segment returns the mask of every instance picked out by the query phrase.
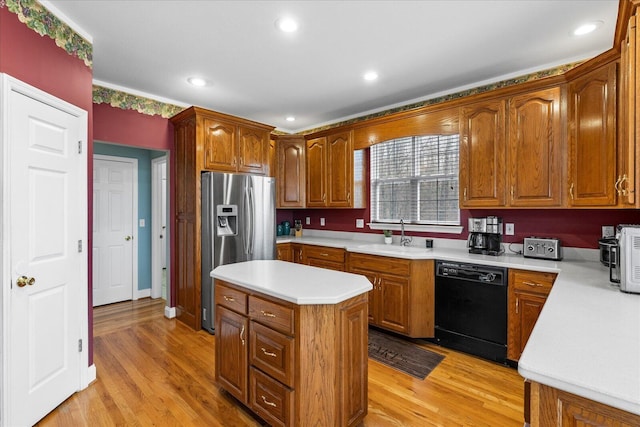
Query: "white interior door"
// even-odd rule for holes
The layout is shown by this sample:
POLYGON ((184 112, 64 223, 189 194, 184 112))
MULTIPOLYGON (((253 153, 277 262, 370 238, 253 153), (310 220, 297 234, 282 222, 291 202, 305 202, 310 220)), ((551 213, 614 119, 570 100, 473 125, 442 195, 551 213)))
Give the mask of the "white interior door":
POLYGON ((86 248, 87 236, 86 151, 87 117, 85 112, 67 104, 73 114, 59 107, 66 104, 50 97, 47 104, 32 97, 30 90, 39 96, 38 91, 25 85, 23 93, 14 90, 20 83, 3 75, 3 103, 5 123, 3 149, 3 259, 3 331, 8 333, 8 342, 3 338, 3 345, 7 346, 3 352, 3 424, 11 426, 32 425, 83 386, 82 369, 87 369, 87 358, 81 351, 81 339, 87 335, 87 263, 86 248))
POLYGON ((137 237, 135 219, 137 215, 134 211, 134 201, 137 197, 134 184, 137 180, 137 159, 95 155, 93 166, 94 175, 93 192, 93 307, 133 299, 134 295, 134 284, 137 288, 137 281, 134 275, 134 265, 137 265, 137 237))
POLYGON ((169 237, 167 223, 167 205, 168 201, 167 192, 167 156, 152 159, 152 261, 151 265, 152 271, 152 280, 151 297, 167 299, 167 286, 168 281, 167 260, 168 253, 167 248, 169 237))

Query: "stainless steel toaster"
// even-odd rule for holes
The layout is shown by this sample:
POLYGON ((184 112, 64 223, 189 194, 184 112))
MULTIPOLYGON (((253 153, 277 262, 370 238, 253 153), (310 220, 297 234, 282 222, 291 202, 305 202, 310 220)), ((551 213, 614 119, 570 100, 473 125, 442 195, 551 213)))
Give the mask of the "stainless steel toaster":
POLYGON ((553 238, 528 237, 524 238, 523 253, 523 257, 553 260, 558 261, 562 259, 562 247, 559 239, 553 238))

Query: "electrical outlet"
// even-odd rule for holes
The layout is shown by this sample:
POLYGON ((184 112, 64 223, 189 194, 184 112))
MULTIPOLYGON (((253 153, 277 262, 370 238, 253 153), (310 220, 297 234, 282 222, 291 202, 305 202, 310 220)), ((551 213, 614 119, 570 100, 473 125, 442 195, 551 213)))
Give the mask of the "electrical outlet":
POLYGON ((306 225, 310 225, 311 224, 311 220, 310 217, 306 217, 305 223, 306 225))
POLYGON ((505 226, 505 235, 514 235, 514 224, 512 223, 506 223, 505 226))
POLYGON ((602 226, 602 237, 605 238, 610 237, 614 237, 615 233, 614 228, 614 226, 602 226))
POLYGON ((143 228, 144 226, 145 228, 145 219, 139 219, 139 227, 143 228))
POLYGON ((356 219, 356 228, 364 228, 364 219, 356 219))
POLYGON ((325 218, 320 218, 320 226, 325 226, 325 218))

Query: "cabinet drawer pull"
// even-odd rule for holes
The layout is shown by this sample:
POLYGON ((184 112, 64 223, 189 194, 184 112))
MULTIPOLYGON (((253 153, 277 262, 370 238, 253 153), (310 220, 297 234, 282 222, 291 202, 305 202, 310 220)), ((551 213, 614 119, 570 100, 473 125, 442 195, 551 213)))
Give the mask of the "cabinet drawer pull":
POLYGON ((328 257, 330 255, 327 253, 321 253, 320 255, 324 257, 328 257))
POLYGON ((245 341, 244 337, 245 327, 243 324, 241 330, 240 334, 240 338, 243 346, 245 345, 245 341))
POLYGON ((519 310, 519 298, 516 298, 516 300, 515 313, 518 314, 519 310))
POLYGON ((277 317, 276 315, 270 312, 269 312, 262 310, 261 309, 261 313, 264 317, 268 317, 273 318, 277 317))
POLYGON ((570 194, 571 200, 574 200, 574 192, 573 194, 574 183, 572 182, 570 186, 569 192, 570 194))
POLYGON ((620 185, 622 182, 622 178, 623 177, 619 176, 618 177, 614 184, 614 188, 617 194, 617 195, 621 195, 621 190, 620 185))
POLYGON ((467 201, 467 189, 465 186, 463 195, 464 201, 467 201))
POLYGON ((225 301, 231 302, 235 302, 235 299, 234 298, 230 296, 225 295, 222 297, 226 300, 225 301))
POLYGON ((261 398, 264 403, 269 406, 276 407, 278 406, 275 403, 268 401, 266 397, 263 395, 261 395, 261 398))
POLYGON ((531 282, 527 281, 523 281, 523 284, 533 287, 542 287, 543 285, 539 283, 531 282))
POLYGON ((261 351, 262 351, 264 355, 272 357, 276 357, 277 356, 276 353, 271 352, 267 351, 264 347, 261 347, 261 351))

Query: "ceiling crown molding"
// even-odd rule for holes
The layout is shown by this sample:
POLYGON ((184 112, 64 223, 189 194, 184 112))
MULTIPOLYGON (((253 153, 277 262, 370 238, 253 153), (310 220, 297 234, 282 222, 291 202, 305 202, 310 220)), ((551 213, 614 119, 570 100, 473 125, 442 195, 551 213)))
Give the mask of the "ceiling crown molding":
POLYGON ((57 46, 63 49, 71 55, 76 57, 84 62, 87 67, 92 68, 92 45, 65 23, 52 13, 36 0, 0 0, 0 8, 6 7, 8 11, 17 15, 20 22, 24 23, 27 27, 34 31, 41 36, 47 36, 54 40, 57 46))

